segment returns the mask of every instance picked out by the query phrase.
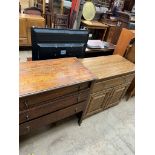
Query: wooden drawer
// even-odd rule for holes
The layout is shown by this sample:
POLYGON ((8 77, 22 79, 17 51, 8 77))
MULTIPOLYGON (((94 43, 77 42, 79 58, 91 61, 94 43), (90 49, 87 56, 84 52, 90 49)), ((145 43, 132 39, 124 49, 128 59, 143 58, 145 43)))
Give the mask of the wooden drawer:
POLYGON ((130 74, 130 75, 123 76, 116 78, 115 78, 108 80, 100 81, 95 83, 92 91, 94 93, 99 91, 103 91, 101 90, 113 87, 120 85, 129 83, 133 80, 134 76, 134 74, 130 74))
POLYGON ((88 83, 84 83, 80 85, 76 85, 68 87, 61 89, 59 89, 43 93, 36 95, 29 96, 27 97, 23 97, 19 99, 19 109, 20 111, 25 110, 29 108, 31 108, 37 105, 38 106, 47 101, 59 99, 60 97, 73 93, 77 92, 81 90, 83 90, 83 88, 88 88, 89 81, 88 83))
POLYGON ((19 43, 20 47, 22 45, 27 45, 27 38, 19 38, 19 43))
POLYGON ((46 102, 42 103, 41 105, 37 106, 34 107, 20 112, 19 117, 19 122, 22 123, 41 116, 58 110, 65 108, 74 104, 78 104, 76 103, 83 101, 87 99, 89 93, 89 89, 85 89, 87 90, 84 90, 79 93, 78 92, 73 94, 68 95, 64 97, 59 98, 58 100, 54 100, 53 102, 53 100, 46 102))
POLYGON ((59 89, 52 91, 47 92, 39 94, 26 97, 23 97, 19 99, 19 105, 20 111, 25 110, 29 108, 31 108, 35 106, 37 105, 35 104, 39 105, 43 103, 42 102, 48 101, 50 100, 57 99, 62 96, 72 93, 77 92, 78 90, 78 85, 74 85, 76 86, 66 87, 68 88, 59 89))
POLYGON ((82 102, 78 104, 76 104, 67 108, 54 112, 44 116, 38 118, 25 123, 19 125, 19 131, 20 135, 23 135, 29 132, 34 129, 40 128, 40 127, 57 121, 65 118, 80 112, 81 110, 82 112, 84 107, 86 103, 85 101, 83 102, 82 102))

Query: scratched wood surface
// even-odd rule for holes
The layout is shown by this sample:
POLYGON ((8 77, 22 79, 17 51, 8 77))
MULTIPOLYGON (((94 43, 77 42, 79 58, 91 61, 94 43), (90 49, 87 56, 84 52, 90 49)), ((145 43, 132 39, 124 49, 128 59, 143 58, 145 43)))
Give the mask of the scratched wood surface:
POLYGON ((112 55, 108 56, 104 56, 89 58, 85 58, 80 60, 84 66, 88 68, 90 71, 96 75, 98 79, 110 78, 112 77, 121 75, 129 73, 133 73, 135 69, 134 64, 130 62, 121 56, 117 55, 112 55))
POLYGON ((24 96, 31 95, 46 91, 60 88, 88 81, 92 81, 96 78, 88 69, 83 66, 77 58, 61 58, 63 59, 59 59, 47 60, 26 62, 20 63, 20 67, 19 76, 20 80, 19 85, 19 95, 20 97, 24 96))

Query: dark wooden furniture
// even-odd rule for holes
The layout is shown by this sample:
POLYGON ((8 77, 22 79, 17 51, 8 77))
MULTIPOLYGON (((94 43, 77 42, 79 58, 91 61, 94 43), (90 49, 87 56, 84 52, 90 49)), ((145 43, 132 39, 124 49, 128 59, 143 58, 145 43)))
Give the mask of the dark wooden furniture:
POLYGON ((25 8, 23 12, 24 14, 37 15, 41 16, 42 15, 41 10, 35 7, 31 7, 29 8, 25 8))
POLYGON ((107 18, 102 18, 101 21, 103 24, 109 25, 108 26, 107 32, 105 36, 105 41, 110 42, 116 45, 120 35, 123 28, 127 28, 128 30, 128 28, 133 29, 134 27, 133 23, 131 23, 131 20, 133 20, 133 17, 128 13, 120 11, 117 11, 117 17, 114 17, 114 20, 113 17, 109 17, 109 19, 107 18), (110 19, 111 18, 113 19, 110 19))
POLYGON ((129 14, 122 11, 118 11, 117 14, 118 25, 119 25, 124 28, 128 28, 128 23, 129 25, 130 18, 129 14))
POLYGON ((112 24, 106 24, 109 26, 107 30, 107 32, 105 38, 106 41, 111 43, 115 45, 116 45, 119 38, 120 34, 122 30, 122 27, 112 24))
POLYGON ((135 0, 125 0, 124 4, 123 11, 125 10, 130 11, 132 11, 132 9, 135 4, 135 0))
POLYGON ((68 28, 68 15, 60 14, 55 14, 54 17, 54 28, 68 28))
POLYGON ((85 118, 89 116, 104 110, 113 106, 117 105, 125 94, 134 77, 134 64, 130 62, 124 58, 118 55, 112 55, 110 56, 104 56, 92 58, 86 58, 81 60, 82 64, 89 69, 92 73, 96 75, 98 79, 95 82, 92 88, 90 97, 84 117, 85 118))
POLYGON ((101 48, 89 48, 87 47, 85 51, 85 57, 92 57, 99 56, 112 55, 114 51, 115 47, 115 45, 109 42, 107 42, 103 41, 104 44, 108 46, 107 47, 101 48))
POLYGON ((49 0, 48 4, 47 2, 46 4, 45 0, 37 0, 37 6, 41 11, 44 17, 46 22, 46 26, 49 27, 53 27, 53 23, 54 13, 53 4, 53 0, 49 0))
POLYGON ((28 133, 32 130, 37 129, 43 126, 57 121, 75 114, 80 114, 79 122, 80 124, 83 118, 83 113, 86 107, 92 81, 95 79, 95 76, 80 63, 78 59, 74 58, 63 58, 61 59, 50 60, 36 61, 31 61, 20 64, 20 73, 19 96, 19 132, 21 136, 28 133))

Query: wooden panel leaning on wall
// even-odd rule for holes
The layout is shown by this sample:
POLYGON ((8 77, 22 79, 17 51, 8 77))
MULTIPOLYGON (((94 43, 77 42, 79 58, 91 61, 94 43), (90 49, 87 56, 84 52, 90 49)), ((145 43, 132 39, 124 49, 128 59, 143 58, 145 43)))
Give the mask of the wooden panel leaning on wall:
POLYGON ((79 125, 82 121, 83 117, 84 110, 85 111, 88 100, 90 94, 91 84, 97 78, 93 74, 80 63, 78 59, 74 58, 64 58, 60 59, 48 60, 25 62, 20 64, 20 69, 19 98, 19 131, 20 135, 26 134, 33 130, 65 118, 75 114, 79 114, 79 125))
POLYGON ((82 64, 89 69, 92 73, 96 75, 98 79, 95 82, 92 87, 90 98, 84 116, 84 118, 104 110, 118 104, 125 94, 130 84, 134 77, 134 64, 130 62, 124 58, 118 55, 113 55, 109 56, 104 56, 92 58, 87 58, 81 59, 82 64))
POLYGON ((20 14, 19 17, 19 46, 31 46, 31 28, 32 26, 39 27, 45 27, 45 19, 41 16, 36 15, 20 14))

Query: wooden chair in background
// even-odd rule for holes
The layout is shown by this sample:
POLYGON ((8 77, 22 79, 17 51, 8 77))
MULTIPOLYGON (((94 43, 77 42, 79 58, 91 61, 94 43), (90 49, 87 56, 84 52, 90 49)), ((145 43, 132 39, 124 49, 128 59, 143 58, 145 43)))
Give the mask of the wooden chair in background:
POLYGON ((60 14, 55 14, 54 17, 54 28, 68 28, 68 15, 60 14))
POLYGON ((129 30, 125 28, 123 28, 120 35, 117 43, 113 54, 120 54, 118 55, 124 56, 125 53, 128 47, 131 40, 132 39, 136 36, 135 35, 134 30, 129 30))
POLYGON ((117 19, 120 26, 124 28, 128 28, 128 23, 129 25, 130 18, 129 14, 126 13, 121 11, 118 11, 117 14, 117 19))
MULTIPOLYGON (((117 54, 122 56, 129 60, 130 61, 134 63, 135 63, 135 45, 133 39, 134 41, 135 35, 135 31, 133 30, 129 30, 125 28, 123 28, 121 32, 120 36, 117 43, 113 54, 117 54)), ((127 99, 127 100, 131 97, 135 95, 135 78, 134 78, 126 93, 127 99)))

